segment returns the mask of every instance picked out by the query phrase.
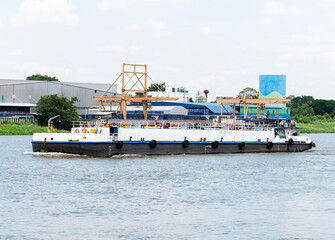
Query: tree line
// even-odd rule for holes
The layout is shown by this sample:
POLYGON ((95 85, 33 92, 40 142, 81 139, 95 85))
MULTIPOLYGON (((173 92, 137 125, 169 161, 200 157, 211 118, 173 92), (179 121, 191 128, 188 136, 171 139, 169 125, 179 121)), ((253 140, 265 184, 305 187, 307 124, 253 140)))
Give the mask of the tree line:
POLYGON ((291 118, 298 122, 307 123, 319 120, 335 121, 335 100, 316 99, 312 96, 296 96, 298 97, 291 96, 291 102, 286 106, 291 108, 291 118))

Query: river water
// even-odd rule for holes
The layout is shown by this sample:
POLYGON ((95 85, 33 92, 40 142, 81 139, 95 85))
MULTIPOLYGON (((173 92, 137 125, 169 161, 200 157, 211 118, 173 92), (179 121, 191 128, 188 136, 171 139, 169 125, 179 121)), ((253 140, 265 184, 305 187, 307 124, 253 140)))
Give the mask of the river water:
POLYGON ((52 154, 31 154, 31 136, 0 136, 1 152, 0 159, 0 239, 282 239, 335 239, 335 134, 311 135, 317 146, 314 150, 300 153, 203 155, 189 155, 175 156, 92 158, 52 154))

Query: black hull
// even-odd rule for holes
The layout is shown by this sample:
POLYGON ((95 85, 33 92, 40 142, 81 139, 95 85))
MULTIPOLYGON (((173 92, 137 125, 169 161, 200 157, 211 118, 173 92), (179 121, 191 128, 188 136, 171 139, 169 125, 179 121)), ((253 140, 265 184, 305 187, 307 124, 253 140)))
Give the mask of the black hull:
POLYGON ((187 146, 183 145, 183 142, 158 142, 154 144, 147 142, 104 142, 100 143, 66 142, 32 142, 33 150, 35 152, 57 152, 73 154, 77 154, 98 157, 107 157, 115 155, 124 154, 151 155, 165 155, 188 154, 208 154, 231 153, 254 153, 277 152, 301 152, 312 148, 312 144, 296 143, 291 144, 287 143, 275 143, 270 146, 266 143, 256 142, 258 143, 237 143, 233 142, 229 143, 222 142, 214 144, 210 142, 198 142, 194 143, 190 142, 187 146))

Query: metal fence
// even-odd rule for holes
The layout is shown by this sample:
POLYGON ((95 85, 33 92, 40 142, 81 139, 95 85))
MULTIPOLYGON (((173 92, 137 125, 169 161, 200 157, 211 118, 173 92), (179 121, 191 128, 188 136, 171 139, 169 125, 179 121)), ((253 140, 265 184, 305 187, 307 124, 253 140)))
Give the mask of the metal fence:
POLYGON ((0 124, 9 123, 35 123, 35 119, 34 117, 18 116, 16 117, 0 117, 0 124))

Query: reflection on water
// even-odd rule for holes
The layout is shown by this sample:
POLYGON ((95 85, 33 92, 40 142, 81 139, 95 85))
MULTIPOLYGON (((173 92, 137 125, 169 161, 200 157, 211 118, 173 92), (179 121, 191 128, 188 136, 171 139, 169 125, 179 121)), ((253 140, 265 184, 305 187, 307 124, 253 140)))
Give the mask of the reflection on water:
POLYGON ((146 239, 150 238, 163 239, 334 239, 335 230, 335 151, 334 134, 311 135, 317 146, 315 150, 299 153, 255 154, 192 155, 170 156, 118 156, 110 158, 94 158, 65 154, 43 153, 31 153, 30 136, 0 136, 1 151, 0 170, 0 202, 1 206, 0 219, 0 239, 146 239))

